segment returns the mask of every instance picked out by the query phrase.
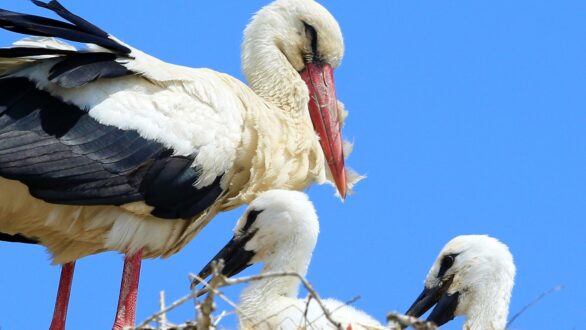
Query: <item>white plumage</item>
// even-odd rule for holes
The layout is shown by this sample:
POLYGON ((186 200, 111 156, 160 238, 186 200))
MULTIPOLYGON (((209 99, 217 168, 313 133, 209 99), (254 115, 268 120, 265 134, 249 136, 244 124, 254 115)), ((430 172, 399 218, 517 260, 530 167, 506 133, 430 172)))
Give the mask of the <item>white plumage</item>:
MULTIPOLYGON (((320 56, 334 67, 339 64, 343 55, 342 37, 337 23, 325 9, 311 0, 298 1, 279 0, 258 13, 247 29, 242 49, 243 68, 253 90, 233 77, 207 69, 192 69, 163 62, 115 39, 109 38, 130 49, 129 57, 116 59, 130 71, 141 74, 99 80, 74 88, 65 88, 49 80, 50 71, 63 57, 59 56, 41 61, 27 57, 27 67, 4 71, 4 77, 23 77, 35 82, 37 87, 81 109, 87 109, 89 116, 101 124, 138 132, 143 138, 160 143, 173 151, 173 155, 190 156, 196 153, 192 166, 201 174, 194 186, 199 188, 211 185, 215 179, 223 175, 221 185, 226 194, 205 212, 194 217, 191 222, 160 220, 150 214, 151 209, 142 203, 119 207, 107 207, 110 220, 96 214, 94 207, 60 207, 59 221, 38 218, 38 214, 50 214, 54 207, 24 194, 0 201, 0 211, 19 199, 28 207, 10 212, 14 227, 4 223, 0 224, 0 231, 10 234, 32 231, 53 254, 55 262, 62 263, 104 250, 135 251, 142 246, 146 257, 168 255, 178 251, 220 210, 226 210, 252 200, 258 192, 272 188, 301 189, 313 182, 324 183, 327 175, 325 160, 307 110, 309 100, 307 84, 298 76, 305 66, 304 54, 310 51, 302 22, 314 24, 319 33, 320 56), (82 247, 72 251, 58 247, 79 242, 82 247), (145 231, 158 233, 154 235, 144 235, 145 231)), ((27 38, 14 45, 20 47, 55 49, 73 51, 74 47, 52 38, 27 38)), ((95 52, 111 51, 93 45, 89 50, 95 52)), ((347 182, 350 187, 356 181, 352 176, 347 182)))
POLYGON ((242 50, 242 65, 250 87, 230 76, 207 69, 188 68, 163 62, 124 43, 67 10, 54 0, 48 3, 32 0, 36 5, 52 10, 69 23, 0 10, 0 28, 33 36, 0 50, 0 198, 0 239, 37 242, 47 247, 56 263, 71 262, 84 256, 112 249, 140 257, 170 256, 187 244, 217 213, 251 201, 261 192, 275 188, 301 190, 313 183, 333 182, 343 198, 358 177, 345 171, 340 129, 344 114, 336 99, 332 72, 340 63, 345 49, 338 24, 327 10, 312 0, 278 0, 260 10, 246 29, 242 50), (88 48, 80 51, 54 37, 88 44, 88 48))
MULTIPOLYGON (((238 222, 234 230, 234 238, 211 261, 226 260, 222 273, 231 277, 253 263, 264 263, 259 275, 284 272, 293 272, 305 277, 316 242, 319 230, 318 218, 314 208, 306 195, 300 192, 281 190, 273 190, 261 194, 253 201, 238 222)), ((252 282, 242 291, 238 310, 240 329, 335 329, 334 325, 326 319, 322 309, 314 299, 307 305, 307 298, 301 299, 298 295, 301 282, 297 277, 270 277, 252 282)), ((365 313, 334 299, 324 299, 324 305, 331 314, 334 320, 341 323, 343 329, 373 329, 382 328, 381 324, 365 313)), ((204 278, 210 275, 212 261, 200 273, 200 277, 204 278)))
POLYGON ((436 304, 436 306, 427 319, 441 325, 462 314, 467 318, 462 329, 469 330, 504 330, 506 326, 510 300, 515 276, 515 267, 512 256, 507 246, 496 239, 485 235, 463 235, 450 240, 442 250, 430 270, 425 281, 425 289, 410 308, 407 314, 419 317, 436 304))

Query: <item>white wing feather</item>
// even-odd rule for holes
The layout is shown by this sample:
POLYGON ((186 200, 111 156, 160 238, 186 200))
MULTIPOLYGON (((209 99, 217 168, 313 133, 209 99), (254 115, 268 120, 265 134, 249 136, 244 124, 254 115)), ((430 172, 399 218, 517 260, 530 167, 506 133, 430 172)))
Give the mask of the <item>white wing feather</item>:
MULTIPOLYGON (((123 64, 130 70, 139 74, 111 79, 102 79, 78 88, 69 89, 60 87, 48 81, 49 70, 57 61, 49 59, 16 71, 11 76, 26 77, 35 81, 39 87, 64 100, 88 111, 90 115, 101 123, 129 130, 136 130, 144 138, 155 140, 172 149, 179 155, 188 155, 197 154, 194 165, 201 167, 201 176, 196 186, 200 187, 208 185, 232 167, 241 138, 244 108, 233 87, 240 82, 225 75, 206 69, 194 69, 166 63, 132 48, 132 59, 123 64)), ((17 45, 29 47, 75 50, 75 48, 53 38, 34 38, 21 39, 17 45)), ((0 71, 4 63, 9 67, 14 68, 15 63, 10 63, 6 60, 0 60, 0 71)), ((92 45, 87 51, 106 51, 102 48, 92 45)))

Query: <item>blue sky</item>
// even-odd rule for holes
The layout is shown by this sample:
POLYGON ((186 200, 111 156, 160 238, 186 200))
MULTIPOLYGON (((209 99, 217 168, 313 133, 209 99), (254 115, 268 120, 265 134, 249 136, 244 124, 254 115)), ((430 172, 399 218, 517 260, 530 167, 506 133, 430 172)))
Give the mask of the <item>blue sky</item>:
MULTIPOLYGON (((331 186, 312 187, 308 191, 320 215, 321 233, 308 277, 322 296, 347 300, 360 295, 356 305, 382 321, 389 310, 404 311, 421 290, 424 276, 442 246, 456 234, 491 234, 508 244, 514 254, 518 273, 511 306, 513 314, 542 292, 560 283, 566 287, 532 307, 515 322, 513 329, 586 329, 586 295, 584 257, 586 250, 586 99, 584 95, 586 83, 586 1, 546 1, 345 1, 323 1, 342 25, 346 43, 345 63, 336 71, 337 94, 351 112, 344 133, 356 146, 348 164, 369 177, 357 186, 356 193, 343 203, 334 198, 331 186)), ((130 44, 167 61, 189 66, 213 68, 240 78, 239 47, 243 28, 252 14, 268 1, 85 1, 62 0, 67 7, 130 44)), ((50 322, 60 268, 48 264, 49 255, 40 247, 0 243, 2 301, 0 305, 0 327, 4 330, 46 328, 50 322)), ((187 273, 198 271, 231 236, 231 229, 242 210, 237 210, 217 217, 188 247, 168 260, 145 260, 141 279, 137 320, 142 320, 157 309, 159 290, 165 290, 169 301, 188 293, 187 273)), ((113 322, 123 259, 114 252, 88 257, 78 262, 68 318, 68 329, 108 329, 113 322)), ((1 7, 13 10, 44 13, 25 0, 4 0, 1 7)), ((194 318, 191 303, 168 315, 172 322, 194 318)), ((2 30, 0 44, 6 46, 18 37, 2 30)), ((235 300, 240 287, 225 290, 235 300)), ((445 329, 459 329, 461 322, 454 322, 445 329)), ((234 318, 224 324, 234 329, 234 318)))

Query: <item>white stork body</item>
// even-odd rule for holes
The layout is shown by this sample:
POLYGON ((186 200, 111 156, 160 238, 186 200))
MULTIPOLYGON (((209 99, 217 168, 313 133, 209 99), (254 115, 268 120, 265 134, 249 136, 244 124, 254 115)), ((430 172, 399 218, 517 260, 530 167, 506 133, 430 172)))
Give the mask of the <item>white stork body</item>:
POLYGON ((248 201, 259 192, 274 186, 292 189, 302 189, 314 181, 323 182, 325 178, 324 158, 308 114, 296 118, 281 111, 276 111, 273 105, 261 98, 239 81, 227 75, 204 69, 193 69, 161 63, 157 66, 167 66, 185 80, 152 83, 141 77, 125 77, 99 81, 71 90, 56 86, 42 78, 54 63, 49 63, 17 72, 12 76, 35 77, 42 88, 83 109, 90 109, 88 114, 101 124, 137 131, 142 138, 154 140, 173 150, 175 155, 187 156, 198 150, 192 166, 201 170, 202 175, 195 184, 196 188, 211 185, 217 177, 224 175, 226 184, 235 187, 209 211, 196 217, 193 221, 161 219, 151 214, 152 207, 141 202, 130 203, 119 206, 79 206, 51 204, 31 196, 24 184, 12 180, 0 179, 3 188, 0 192, 1 232, 12 234, 19 233, 39 239, 52 252, 55 263, 62 263, 105 250, 132 252, 144 247, 145 257, 169 255, 179 250, 206 224, 217 211, 229 209, 248 201), (260 131, 260 126, 273 128, 260 131))
POLYGON ((453 239, 443 248, 429 272, 425 281, 425 289, 409 309, 406 314, 419 317, 436 304, 428 319, 440 326, 460 315, 466 316, 463 330, 505 330, 506 326, 512 289, 514 285, 515 267, 512 256, 507 246, 494 238, 484 235, 462 235, 453 239))
POLYGON ((165 63, 125 44, 64 8, 55 0, 45 3, 33 0, 36 5, 50 9, 71 23, 0 10, 0 28, 36 36, 19 41, 12 48, 0 49, 0 240, 35 241, 47 247, 56 263, 70 262, 87 255, 112 249, 140 257, 168 256, 180 250, 219 212, 253 200, 258 193, 275 188, 301 190, 313 182, 334 182, 343 198, 353 183, 353 178, 346 179, 340 131, 343 112, 337 105, 332 70, 339 65, 343 54, 343 42, 338 24, 327 10, 312 0, 278 0, 259 11, 246 30, 242 56, 243 68, 252 88, 230 76, 207 69, 195 69, 165 63), (52 37, 87 43, 89 49, 81 51, 52 37))
MULTIPOLYGON (((0 203, 0 232, 11 234, 19 233, 40 240, 53 254, 55 262, 61 263, 104 250, 133 251, 144 246, 146 257, 164 256, 176 252, 185 244, 219 211, 229 209, 250 201, 260 192, 271 188, 302 189, 313 182, 324 183, 328 174, 323 152, 319 145, 319 139, 313 128, 307 107, 309 99, 307 86, 282 53, 243 54, 243 64, 258 94, 233 77, 207 69, 196 69, 165 63, 109 37, 121 46, 129 49, 129 54, 115 59, 132 73, 108 79, 99 79, 73 87, 50 80, 51 70, 68 55, 52 55, 53 59, 30 57, 6 60, 1 74, 6 81, 24 78, 49 95, 82 111, 94 122, 91 128, 98 129, 107 126, 138 133, 140 139, 160 144, 164 148, 172 151, 172 156, 193 157, 191 166, 198 174, 197 180, 191 183, 196 189, 211 187, 218 178, 222 196, 201 211, 190 216, 189 221, 165 216, 159 217, 152 214, 153 206, 140 200, 128 203, 102 203, 75 201, 78 205, 30 196, 25 185, 10 179, 0 179, 2 199, 0 203), (269 73, 259 72, 259 63, 270 63, 269 73), (72 244, 81 244, 75 251, 63 250, 72 244)), ((13 46, 75 52, 73 47, 51 38, 30 38, 13 46)), ((259 36, 250 32, 242 49, 257 47, 259 36)), ((312 10, 319 9, 318 17, 332 18, 323 8, 312 1, 307 0, 312 10)), ((268 8, 264 13, 289 5, 289 1, 280 0, 268 8)), ((259 16, 248 28, 253 31, 267 16, 259 16)), ((114 53, 97 46, 90 46, 89 52, 114 53)), ((105 161, 97 156, 92 161, 101 162, 105 161)))
MULTIPOLYGON (((156 141, 173 150, 175 155, 189 156, 198 150, 192 166, 203 174, 195 184, 196 188, 211 185, 217 177, 225 175, 225 185, 235 186, 212 211, 198 216, 194 221, 160 219, 151 215, 152 208, 140 202, 116 206, 75 206, 50 204, 31 196, 24 185, 1 178, 6 196, 0 203, 0 209, 4 215, 0 230, 6 233, 20 233, 37 238, 53 253, 55 263, 69 262, 86 255, 108 250, 132 252, 144 246, 147 258, 175 253, 192 238, 211 218, 217 211, 232 208, 250 200, 259 192, 271 187, 302 189, 314 181, 325 182, 325 168, 324 159, 307 111, 292 116, 290 112, 279 111, 271 104, 233 77, 206 69, 195 69, 168 64, 133 50, 130 56, 142 56, 141 65, 157 68, 157 72, 148 80, 144 77, 134 76, 100 80, 74 89, 63 88, 48 81, 48 71, 56 63, 50 61, 18 71, 10 76, 31 78, 41 88, 82 109, 89 109, 88 115, 101 124, 138 132, 142 138, 156 141), (175 75, 175 80, 167 80, 166 75, 175 75), (75 243, 76 249, 68 248, 75 243)), ((307 103, 307 99, 303 99, 297 104, 307 103)))
MULTIPOLYGON (((203 269, 198 276, 205 278, 211 274, 212 261, 224 260, 223 275, 232 276, 254 263, 263 262, 263 267, 259 275, 263 275, 286 272, 298 274, 305 277, 316 242, 319 230, 318 217, 312 204, 304 193, 282 190, 272 190, 259 195, 250 205, 236 225, 233 239, 203 269)), ((303 299, 297 298, 301 282, 299 278, 290 276, 268 277, 252 282, 242 291, 238 312, 241 329, 333 329, 337 328, 324 315, 324 311, 313 298, 308 304, 308 298, 303 299)), ((326 299, 322 302, 335 321, 340 323, 343 329, 383 329, 381 324, 365 313, 334 299, 326 299)))

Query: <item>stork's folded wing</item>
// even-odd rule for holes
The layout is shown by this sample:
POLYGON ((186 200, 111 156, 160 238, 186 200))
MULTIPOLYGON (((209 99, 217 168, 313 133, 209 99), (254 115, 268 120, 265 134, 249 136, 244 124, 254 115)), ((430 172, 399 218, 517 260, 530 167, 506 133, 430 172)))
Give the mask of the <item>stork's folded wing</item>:
POLYGON ((37 89, 35 84, 25 78, 2 78, 0 82, 0 170, 0 176, 25 183, 34 197, 53 203, 76 205, 119 205, 141 201, 152 207, 152 215, 162 218, 191 218, 211 205, 222 192, 218 178, 211 184, 198 189, 194 186, 199 176, 197 167, 191 166, 196 155, 188 156, 173 155, 173 151, 154 141, 143 138, 135 131, 101 124, 80 108, 62 101, 47 92, 37 89))

